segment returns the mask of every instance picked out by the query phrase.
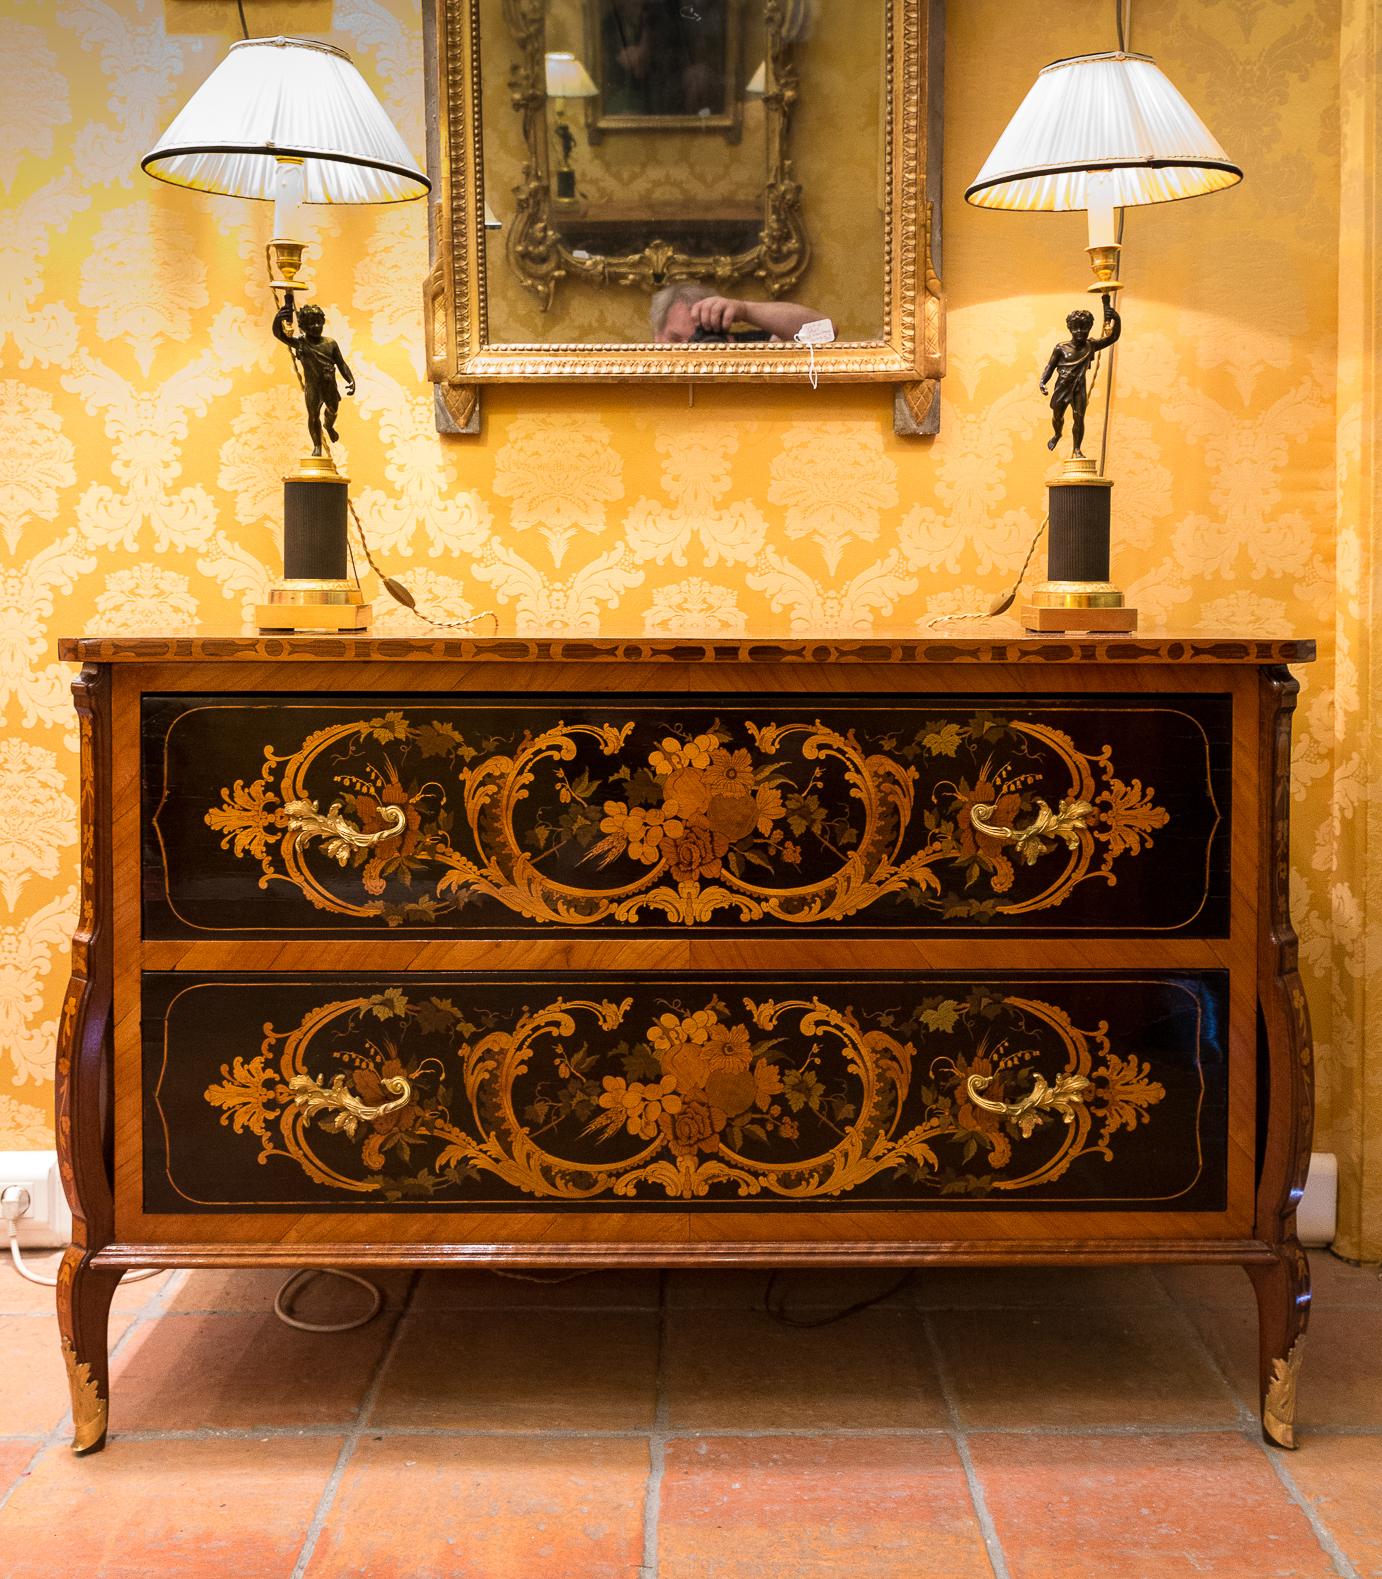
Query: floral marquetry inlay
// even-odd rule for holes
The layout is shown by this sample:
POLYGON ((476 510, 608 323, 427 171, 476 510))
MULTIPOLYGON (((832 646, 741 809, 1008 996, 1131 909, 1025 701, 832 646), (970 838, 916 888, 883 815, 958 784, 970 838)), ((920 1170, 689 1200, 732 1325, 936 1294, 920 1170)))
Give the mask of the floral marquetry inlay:
POLYGON ((412 704, 374 713, 335 704, 219 707, 194 699, 146 732, 146 750, 161 749, 162 797, 154 817, 172 920, 198 930, 233 929, 238 908, 271 925, 481 928, 487 924, 604 927, 796 926, 868 918, 905 926, 1049 926, 1075 908, 1084 922, 1172 930, 1205 909, 1218 816, 1206 730, 1187 712, 1151 705, 1099 711, 1073 703, 1024 706, 1020 715, 993 703, 913 700, 805 710, 774 701, 725 711, 682 703, 608 705, 586 698, 538 705, 412 704))
POLYGON ((804 982, 670 978, 629 989, 610 978, 568 996, 556 980, 451 978, 333 997, 311 981, 264 984, 247 997, 236 984, 168 982, 161 1048, 148 1042, 147 1066, 168 1152, 165 1183, 186 1206, 234 1198, 266 1204, 434 1201, 440 1204, 513 1201, 843 1199, 905 1205, 938 1198, 999 1202, 1003 1197, 1180 1199, 1204 1182, 1222 1101, 1220 1052, 1205 1040, 1214 985, 1181 978, 932 981, 924 992, 898 977, 804 982))

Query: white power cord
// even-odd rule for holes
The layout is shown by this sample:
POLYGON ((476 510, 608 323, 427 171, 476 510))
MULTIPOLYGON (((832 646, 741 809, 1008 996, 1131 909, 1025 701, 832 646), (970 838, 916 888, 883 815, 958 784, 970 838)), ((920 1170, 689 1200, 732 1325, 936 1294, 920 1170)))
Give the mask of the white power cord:
MULTIPOLYGON (((4 1213, 4 1223, 7 1234, 11 1259, 18 1274, 27 1281, 41 1286, 56 1287, 58 1278, 43 1275, 34 1271, 24 1262, 19 1242, 16 1219, 9 1214, 10 1199, 8 1190, 0 1208, 4 1213)), ((153 1269, 148 1271, 126 1275, 121 1281, 131 1283, 160 1275, 163 1269, 153 1269)))
POLYGON ((7 1215, 4 1220, 8 1238, 11 1258, 18 1274, 24 1279, 35 1284, 56 1288, 57 1278, 44 1276, 29 1269, 23 1261, 19 1245, 16 1222, 7 1215))
POLYGON ((276 1294, 273 1309, 279 1320, 294 1329, 312 1333, 332 1333, 348 1331, 363 1326, 373 1319, 383 1307, 383 1292, 377 1285, 368 1279, 346 1270, 309 1268, 299 1270, 287 1278, 276 1294), (288 1303, 303 1283, 317 1276, 328 1276, 352 1283, 366 1290, 371 1298, 370 1308, 365 1314, 345 1322, 325 1323, 309 1322, 291 1314, 288 1303))
MULTIPOLYGON (((277 1318, 292 1329, 313 1333, 332 1333, 348 1331, 365 1325, 378 1315, 384 1304, 383 1290, 369 1279, 346 1270, 306 1268, 296 1271, 285 1280, 275 1295, 273 1309, 277 1318), (347 1321, 326 1323, 310 1322, 291 1313, 291 1301, 308 1280, 318 1276, 331 1277, 354 1284, 367 1292, 370 1298, 369 1308, 362 1315, 347 1321)), ((6 1229, 11 1259, 18 1274, 27 1281, 41 1286, 56 1287, 58 1280, 36 1272, 26 1265, 19 1244, 17 1223, 30 1209, 30 1196, 22 1186, 8 1186, 0 1194, 0 1217, 6 1229)), ((532 1282, 562 1282, 588 1274, 581 1272, 553 1277, 542 1277, 513 1272, 496 1272, 496 1275, 532 1282)), ((131 1283, 161 1275, 165 1269, 156 1268, 127 1275, 121 1281, 131 1283)))

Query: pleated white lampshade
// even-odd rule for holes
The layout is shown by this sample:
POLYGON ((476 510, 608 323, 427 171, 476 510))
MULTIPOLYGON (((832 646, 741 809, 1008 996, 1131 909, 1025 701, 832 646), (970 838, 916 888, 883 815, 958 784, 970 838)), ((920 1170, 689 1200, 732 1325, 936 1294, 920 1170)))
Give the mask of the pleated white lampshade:
POLYGON ((281 159, 303 160, 303 202, 323 204, 367 204, 403 201, 422 196, 431 188, 381 104, 344 51, 320 42, 283 37, 236 42, 140 164, 150 175, 173 184, 225 195, 268 200, 281 196, 281 159))
POLYGON ((1137 206, 1199 195, 1234 185, 1243 175, 1182 95, 1148 56, 1113 52, 1063 59, 1043 68, 964 197, 974 206, 1012 210, 1079 210, 1110 203, 1115 207, 1137 206))

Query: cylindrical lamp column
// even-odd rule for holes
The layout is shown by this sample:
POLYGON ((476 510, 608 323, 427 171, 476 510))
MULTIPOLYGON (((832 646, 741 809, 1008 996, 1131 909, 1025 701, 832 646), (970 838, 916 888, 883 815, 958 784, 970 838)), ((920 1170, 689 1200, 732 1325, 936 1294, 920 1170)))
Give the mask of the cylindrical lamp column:
POLYGON ((1024 625, 1032 631, 1131 631, 1137 627, 1137 611, 1125 606, 1123 593, 1110 582, 1111 480, 1098 474, 1094 458, 1072 457, 1064 463, 1057 479, 1048 485, 1048 541, 1047 580, 1037 587, 1021 611, 1024 625))
POLYGON ((348 478, 337 471, 328 457, 304 457, 298 472, 284 479, 284 576, 271 587, 268 601, 256 607, 256 619, 261 631, 324 631, 360 634, 371 627, 371 610, 350 570, 348 537, 348 478))

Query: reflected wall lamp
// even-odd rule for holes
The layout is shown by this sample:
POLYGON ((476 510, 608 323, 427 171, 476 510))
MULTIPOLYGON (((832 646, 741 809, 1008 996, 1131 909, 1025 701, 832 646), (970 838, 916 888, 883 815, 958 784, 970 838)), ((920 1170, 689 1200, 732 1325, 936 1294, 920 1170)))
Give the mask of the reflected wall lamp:
POLYGON ((1093 335, 1093 315, 1084 309, 1066 319, 1071 338, 1054 349, 1042 385, 1054 376, 1052 450, 1061 437, 1065 416, 1071 417, 1075 448, 1049 487, 1048 578, 1022 611, 1025 625, 1036 630, 1132 630, 1137 616, 1109 580, 1110 480, 1103 475, 1113 376, 1113 350, 1122 322, 1111 304, 1120 288, 1121 209, 1197 196, 1235 185, 1243 176, 1189 104, 1149 57, 1122 49, 1124 23, 1119 6, 1120 49, 1061 60, 1044 67, 964 196, 975 206, 1023 211, 1087 210, 1093 284, 1087 288, 1104 302, 1104 334, 1093 335), (1103 432, 1098 460, 1082 454, 1084 414, 1100 353, 1108 351, 1103 432))
POLYGON ((558 202, 573 203, 576 199, 576 175, 570 160, 576 138, 565 118, 565 100, 591 98, 598 95, 599 90, 581 61, 569 51, 552 51, 545 54, 545 85, 547 97, 555 104, 554 136, 560 151, 560 159, 555 171, 554 197, 558 202))

